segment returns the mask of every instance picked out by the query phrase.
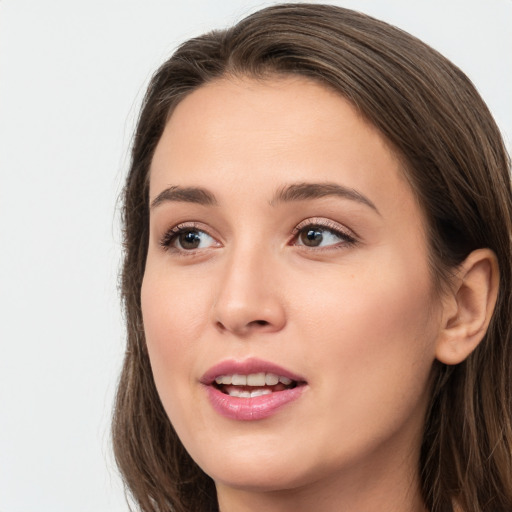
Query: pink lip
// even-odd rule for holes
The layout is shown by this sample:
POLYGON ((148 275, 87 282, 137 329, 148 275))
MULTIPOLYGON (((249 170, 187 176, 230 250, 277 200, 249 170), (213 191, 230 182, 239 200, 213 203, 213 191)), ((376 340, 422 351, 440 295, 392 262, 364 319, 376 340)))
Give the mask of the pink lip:
POLYGON ((200 380, 205 387, 209 401, 214 409, 221 415, 227 418, 243 421, 251 421, 264 419, 274 414, 282 407, 298 399, 306 388, 304 378, 272 363, 252 358, 242 361, 227 360, 220 363, 208 370, 200 380), (294 388, 276 392, 266 395, 248 398, 233 397, 223 393, 212 385, 216 377, 223 375, 259 373, 260 372, 271 373, 289 378, 301 384, 294 388))

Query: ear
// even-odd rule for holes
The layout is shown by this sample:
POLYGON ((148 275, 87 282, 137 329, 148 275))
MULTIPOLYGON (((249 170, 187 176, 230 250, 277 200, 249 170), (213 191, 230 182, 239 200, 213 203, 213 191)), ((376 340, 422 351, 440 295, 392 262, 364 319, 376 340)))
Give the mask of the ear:
POLYGON ((454 365, 464 361, 483 339, 490 321, 496 303, 499 284, 499 275, 497 259, 493 251, 489 249, 479 249, 472 252, 458 268, 456 276, 450 285, 450 291, 443 300, 443 310, 442 329, 436 345, 436 357, 439 361, 448 365, 454 365))

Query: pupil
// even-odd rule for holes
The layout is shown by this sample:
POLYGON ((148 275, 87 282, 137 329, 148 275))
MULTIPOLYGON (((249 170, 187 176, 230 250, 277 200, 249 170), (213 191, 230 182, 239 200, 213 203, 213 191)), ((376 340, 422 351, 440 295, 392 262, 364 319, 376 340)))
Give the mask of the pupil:
POLYGON ((184 233, 180 234, 179 241, 182 247, 186 249, 193 249, 197 248, 200 244, 200 238, 199 234, 195 231, 189 231, 184 233))
POLYGON ((322 242, 323 238, 323 234, 321 230, 315 229, 314 228, 308 230, 302 234, 302 242, 307 246, 318 246, 322 242))

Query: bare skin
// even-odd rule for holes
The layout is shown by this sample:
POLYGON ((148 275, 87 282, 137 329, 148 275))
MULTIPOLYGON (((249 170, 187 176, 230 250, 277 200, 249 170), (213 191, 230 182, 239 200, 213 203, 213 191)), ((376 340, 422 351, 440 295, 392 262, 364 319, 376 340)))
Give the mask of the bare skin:
POLYGON ((423 215, 390 147, 375 128, 362 119, 345 99, 317 84, 298 77, 272 80, 226 79, 204 86, 184 99, 175 110, 156 149, 150 176, 150 239, 142 299, 145 332, 155 381, 165 409, 186 449, 205 472, 215 480, 221 512, 279 511, 426 512, 419 491, 419 454, 431 366, 446 338, 447 314, 454 314, 451 301, 439 301, 433 289, 423 215), (213 366, 227 360, 242 361, 252 358, 271 362, 301 376, 305 383, 301 397, 256 422, 225 417, 213 408, 200 378, 213 366))

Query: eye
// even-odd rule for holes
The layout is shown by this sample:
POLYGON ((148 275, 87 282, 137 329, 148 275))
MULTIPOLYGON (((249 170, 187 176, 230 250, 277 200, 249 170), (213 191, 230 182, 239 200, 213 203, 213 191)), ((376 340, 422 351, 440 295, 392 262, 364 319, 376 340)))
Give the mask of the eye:
POLYGON ((311 248, 319 248, 352 245, 357 241, 354 237, 337 226, 333 226, 331 222, 326 222, 326 226, 322 223, 313 223, 305 221, 309 223, 297 226, 295 233, 296 241, 295 245, 311 248))
POLYGON ((218 242, 206 232, 193 226, 178 225, 166 232, 159 244, 166 249, 174 249, 180 251, 191 251, 209 248, 218 245, 218 242))

